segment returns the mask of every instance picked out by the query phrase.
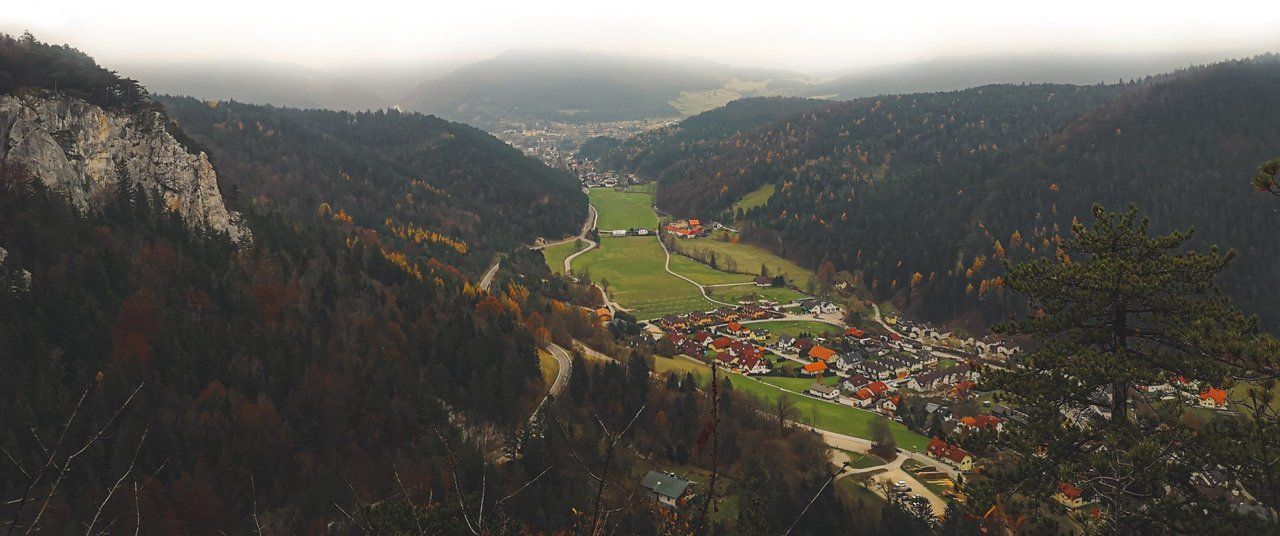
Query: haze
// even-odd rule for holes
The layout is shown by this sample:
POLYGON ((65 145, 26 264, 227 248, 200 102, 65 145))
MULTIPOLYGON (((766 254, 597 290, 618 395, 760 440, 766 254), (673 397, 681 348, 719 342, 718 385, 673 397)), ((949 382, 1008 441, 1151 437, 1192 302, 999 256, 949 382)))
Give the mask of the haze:
POLYGON ((238 59, 293 63, 320 68, 359 64, 397 64, 474 61, 514 48, 573 49, 597 52, 700 57, 733 64, 821 72, 924 59, 941 55, 1069 53, 1088 54, 1256 53, 1278 45, 1273 29, 1280 25, 1280 10, 1260 2, 1233 0, 1214 2, 1122 2, 1091 0, 1062 4, 1056 12, 1039 3, 1020 1, 959 2, 945 1, 878 3, 834 2, 730 2, 698 3, 670 0, 615 4, 581 0, 530 2, 450 2, 350 1, 272 2, 241 0, 207 2, 63 0, 56 7, 40 2, 9 3, 0 14, 0 28, 15 34, 28 29, 47 41, 64 42, 93 53, 106 64, 146 62, 238 59))

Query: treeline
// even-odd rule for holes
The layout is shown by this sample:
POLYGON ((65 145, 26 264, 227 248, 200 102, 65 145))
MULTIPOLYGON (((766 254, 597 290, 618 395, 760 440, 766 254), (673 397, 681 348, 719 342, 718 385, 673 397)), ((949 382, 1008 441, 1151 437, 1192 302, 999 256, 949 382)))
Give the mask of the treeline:
POLYGON ((735 100, 721 107, 698 114, 673 125, 607 145, 602 143, 584 144, 579 153, 585 158, 598 159, 603 167, 640 173, 667 183, 679 179, 679 163, 686 159, 699 157, 715 150, 721 141, 737 133, 754 129, 803 111, 823 106, 827 101, 812 99, 784 97, 758 97, 735 100))
POLYGON ((37 40, 28 32, 17 38, 0 32, 0 94, 10 94, 22 89, 55 90, 110 110, 136 112, 150 105, 147 92, 137 81, 119 76, 116 72, 101 67, 89 56, 68 45, 51 45, 37 40))
POLYGON ((402 252, 423 266, 432 260, 478 274, 491 262, 493 253, 532 242, 537 236, 560 237, 576 231, 586 215, 586 199, 571 174, 549 168, 476 128, 418 114, 385 111, 354 113, 280 108, 228 102, 205 102, 190 98, 162 97, 162 101, 183 130, 209 153, 225 189, 244 197, 243 204, 264 197, 300 215, 327 209, 340 221, 393 240, 402 252))

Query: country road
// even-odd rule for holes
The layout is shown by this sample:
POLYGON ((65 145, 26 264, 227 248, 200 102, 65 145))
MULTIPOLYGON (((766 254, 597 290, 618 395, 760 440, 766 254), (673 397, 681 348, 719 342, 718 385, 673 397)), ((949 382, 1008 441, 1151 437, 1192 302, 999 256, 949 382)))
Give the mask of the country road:
POLYGON ((704 298, 709 301, 716 304, 732 307, 738 305, 717 300, 711 297, 704 286, 683 275, 677 273, 670 269, 670 264, 671 256, 670 252, 663 241, 660 232, 657 237, 665 255, 665 261, 664 268, 666 272, 690 283, 696 286, 699 290, 704 298))
POLYGON ((563 390, 566 385, 571 373, 572 361, 570 353, 563 348, 553 343, 549 343, 548 349, 559 365, 556 377, 549 391, 549 396, 558 396, 563 390))
MULTIPOLYGON (((570 261, 575 257, 597 246, 596 243, 585 238, 588 232, 595 227, 598 215, 594 206, 588 204, 588 217, 584 222, 583 226, 578 235, 570 237, 557 241, 535 246, 529 246, 529 249, 541 249, 581 239, 588 241, 589 246, 577 252, 565 259, 564 273, 568 274, 570 269, 570 261)), ((479 286, 484 290, 488 291, 501 262, 500 258, 488 270, 481 279, 479 286)))
POLYGON ((491 285, 493 279, 500 265, 500 261, 494 263, 484 275, 479 284, 480 288, 486 291, 488 291, 491 285))

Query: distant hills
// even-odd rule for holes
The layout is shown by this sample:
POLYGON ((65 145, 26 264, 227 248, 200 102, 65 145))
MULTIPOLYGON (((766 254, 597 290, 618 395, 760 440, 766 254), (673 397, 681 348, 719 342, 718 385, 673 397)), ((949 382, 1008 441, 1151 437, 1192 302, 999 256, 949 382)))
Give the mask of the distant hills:
POLYGON ((490 128, 497 124, 541 120, 572 122, 609 121, 681 116, 716 107, 739 97, 785 93, 803 84, 804 75, 788 71, 734 67, 696 58, 663 59, 578 53, 546 52, 512 52, 461 67, 441 77, 424 82, 401 102, 401 107, 490 128))
POLYGON ((1184 70, 1139 83, 1104 85, 994 85, 953 92, 880 96, 830 104, 793 114, 719 140, 711 136, 700 142, 678 139, 679 127, 606 152, 601 161, 620 170, 643 169, 646 154, 685 151, 679 159, 650 172, 661 179, 657 203, 676 215, 713 215, 729 209, 737 198, 767 183, 778 187, 766 205, 740 214, 722 214, 743 220, 744 238, 813 267, 826 261, 858 273, 864 289, 884 299, 893 299, 919 316, 942 321, 978 311, 995 320, 1009 311, 996 280, 1001 260, 1051 252, 1074 218, 1086 218, 1092 202, 1118 209, 1135 202, 1157 230, 1197 227, 1197 248, 1216 244, 1242 253, 1221 282, 1246 310, 1262 315, 1270 325, 1280 321, 1280 305, 1268 298, 1280 291, 1269 270, 1280 263, 1280 245, 1274 240, 1275 210, 1273 201, 1250 191, 1247 179, 1260 162, 1273 156, 1280 144, 1280 58, 1271 55, 1184 70))
POLYGON ((1095 55, 1015 55, 945 56, 918 62, 895 64, 869 68, 842 75, 828 81, 797 88, 795 95, 843 100, 880 95, 957 90, 992 84, 1061 83, 1082 85, 1128 81, 1171 71, 1191 65, 1211 63, 1233 55, 1225 54, 1095 55))
POLYGON ((423 80, 447 72, 454 64, 437 63, 353 66, 323 70, 290 63, 224 60, 220 61, 124 64, 112 66, 127 76, 137 79, 154 93, 193 97, 204 100, 234 100, 242 102, 310 109, 327 109, 357 111, 388 108, 423 80))

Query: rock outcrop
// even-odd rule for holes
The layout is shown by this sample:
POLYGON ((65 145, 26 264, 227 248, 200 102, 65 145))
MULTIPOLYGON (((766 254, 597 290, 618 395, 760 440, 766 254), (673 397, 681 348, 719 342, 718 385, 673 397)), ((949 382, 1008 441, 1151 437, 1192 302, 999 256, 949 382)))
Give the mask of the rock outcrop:
POLYGON ((205 154, 189 151, 166 130, 168 119, 162 112, 148 110, 134 113, 112 112, 78 99, 51 93, 39 95, 0 95, 0 164, 23 165, 50 187, 66 193, 72 202, 83 209, 92 208, 112 193, 122 176, 142 188, 168 209, 177 213, 192 227, 227 233, 236 243, 249 240, 249 230, 240 221, 238 214, 227 209, 216 182, 216 175, 205 154))

